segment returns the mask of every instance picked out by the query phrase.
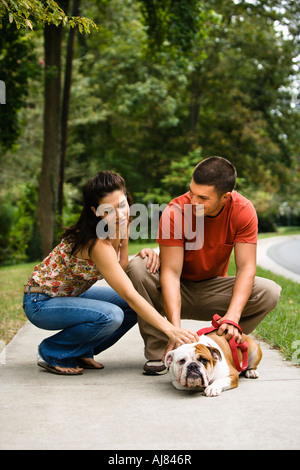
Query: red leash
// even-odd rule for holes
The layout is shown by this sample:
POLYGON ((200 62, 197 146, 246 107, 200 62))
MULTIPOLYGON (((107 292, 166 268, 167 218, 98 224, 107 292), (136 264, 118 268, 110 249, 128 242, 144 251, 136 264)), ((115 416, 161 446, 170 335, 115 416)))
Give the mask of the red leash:
MULTIPOLYGON (((248 366, 248 343, 245 341, 239 344, 237 344, 233 336, 229 341, 234 361, 236 368, 239 372, 246 370, 248 366), (240 348, 242 353, 242 366, 240 366, 240 361, 239 361, 237 348, 240 348)), ((242 335, 242 330, 240 326, 234 322, 230 320, 225 320, 218 323, 218 321, 221 317, 215 313, 212 320, 212 327, 203 328, 197 331, 198 336, 209 333, 218 329, 224 323, 230 324, 236 327, 242 335)))

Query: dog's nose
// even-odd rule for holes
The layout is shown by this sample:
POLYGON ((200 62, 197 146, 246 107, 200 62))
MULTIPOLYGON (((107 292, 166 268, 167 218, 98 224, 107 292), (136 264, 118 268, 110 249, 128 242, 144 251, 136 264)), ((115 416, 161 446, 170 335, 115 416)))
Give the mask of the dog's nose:
POLYGON ((191 362, 187 367, 188 370, 190 371, 197 370, 198 368, 198 366, 196 362, 191 362))

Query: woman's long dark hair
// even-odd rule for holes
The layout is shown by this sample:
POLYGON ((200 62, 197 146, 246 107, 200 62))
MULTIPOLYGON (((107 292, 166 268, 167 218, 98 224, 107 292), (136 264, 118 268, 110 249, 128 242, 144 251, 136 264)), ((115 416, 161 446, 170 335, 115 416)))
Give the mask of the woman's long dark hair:
POLYGON ((118 174, 107 171, 100 171, 97 175, 86 183, 83 189, 83 206, 81 214, 76 224, 66 229, 62 236, 62 239, 68 239, 72 244, 72 254, 76 254, 80 250, 87 247, 89 256, 92 248, 97 240, 96 227, 99 221, 99 217, 96 216, 92 210, 91 207, 97 208, 101 199, 113 192, 117 190, 123 191, 128 201, 129 205, 132 205, 132 200, 126 189, 124 179, 118 174))

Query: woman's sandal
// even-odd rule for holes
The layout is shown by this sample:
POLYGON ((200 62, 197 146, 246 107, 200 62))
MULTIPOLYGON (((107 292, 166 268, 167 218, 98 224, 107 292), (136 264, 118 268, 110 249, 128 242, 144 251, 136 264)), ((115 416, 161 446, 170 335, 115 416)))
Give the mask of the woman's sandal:
POLYGON ((90 364, 86 363, 83 359, 79 358, 77 358, 77 362, 78 366, 84 369, 89 369, 98 370, 98 369, 100 370, 104 368, 104 365, 101 364, 101 367, 96 367, 90 364))
POLYGON ((71 372, 59 370, 43 361, 39 361, 38 360, 37 365, 45 369, 49 372, 57 375, 61 375, 72 376, 81 375, 84 373, 81 371, 75 372, 71 372))

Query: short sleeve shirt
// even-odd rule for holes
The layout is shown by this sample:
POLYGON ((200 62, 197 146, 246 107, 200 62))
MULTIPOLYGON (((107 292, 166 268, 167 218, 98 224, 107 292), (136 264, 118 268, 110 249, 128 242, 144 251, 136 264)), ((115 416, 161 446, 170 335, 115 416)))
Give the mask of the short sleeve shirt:
POLYGON ((200 219, 192 213, 191 197, 186 193, 171 201, 163 213, 160 220, 157 241, 162 246, 184 246, 184 259, 181 277, 188 280, 197 281, 208 279, 218 276, 226 277, 231 253, 235 243, 245 243, 256 244, 258 227, 257 215, 253 204, 247 199, 236 191, 232 191, 231 195, 227 200, 222 211, 215 217, 202 216, 202 226, 198 224, 200 219))

